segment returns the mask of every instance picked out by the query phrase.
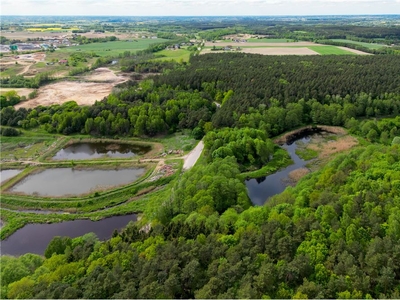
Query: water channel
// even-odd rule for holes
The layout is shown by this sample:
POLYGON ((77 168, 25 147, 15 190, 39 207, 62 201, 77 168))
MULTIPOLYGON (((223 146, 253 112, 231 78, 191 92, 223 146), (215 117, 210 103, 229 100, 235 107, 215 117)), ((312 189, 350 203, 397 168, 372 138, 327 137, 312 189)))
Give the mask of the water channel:
POLYGON ((82 143, 77 143, 67 146, 56 153, 54 157, 51 158, 54 160, 77 160, 94 159, 107 157, 110 158, 129 158, 133 157, 137 155, 142 155, 150 151, 152 147, 142 145, 111 143, 89 142, 82 143))
POLYGON ((138 179, 144 172, 145 168, 134 168, 111 170, 87 169, 79 170, 71 168, 54 168, 47 169, 39 173, 33 174, 28 176, 9 189, 10 192, 17 192, 30 195, 49 196, 58 197, 63 196, 84 194, 99 189, 108 189, 112 187, 131 183, 138 179))
POLYGON ((138 217, 134 214, 131 215, 117 216, 104 219, 95 222, 88 220, 79 220, 48 224, 29 224, 18 230, 5 240, 1 241, 0 248, 1 255, 12 255, 16 256, 28 253, 33 253, 43 255, 50 241, 56 236, 68 236, 72 238, 80 236, 92 232, 94 232, 100 240, 105 240, 110 238, 115 229, 119 230, 123 228, 131 221, 136 221, 138 217))
POLYGON ((284 191, 287 186, 287 180, 290 172, 297 169, 301 168, 305 166, 307 162, 299 157, 295 152, 298 146, 296 142, 300 141, 304 143, 308 143, 311 139, 309 135, 307 135, 294 140, 291 140, 289 143, 285 143, 282 147, 287 150, 290 156, 294 163, 282 170, 268 176, 254 179, 246 180, 246 184, 248 191, 249 197, 254 205, 264 205, 268 198, 272 196, 280 193, 284 191))
MULTIPOLYGON (((126 226, 129 221, 136 221, 136 215, 126 215, 113 217, 94 222, 87 220, 80 220, 49 224, 29 224, 18 230, 8 238, 1 242, 0 251, 1 254, 20 255, 27 253, 43 254, 49 242, 56 236, 68 236, 72 238, 83 235, 90 232, 94 232, 100 240, 109 239, 115 229, 120 229, 126 226)), ((288 151, 294 163, 286 168, 278 172, 263 178, 253 179, 246 181, 249 196, 254 205, 263 205, 268 198, 283 191, 287 185, 285 181, 291 171, 303 167, 307 163, 303 159, 299 158, 295 152, 298 146, 295 142, 300 141, 307 144, 310 140, 310 135, 297 138, 281 146, 288 151)), ((47 186, 55 185, 58 181, 63 181, 62 177, 56 176, 53 172, 48 179, 41 177, 39 183, 31 184, 34 186, 40 184, 47 186), (46 180, 52 180, 50 184, 46 183, 46 180)), ((86 175, 78 181, 78 185, 86 186, 88 182, 86 175)), ((121 173, 117 176, 109 174, 105 176, 108 180, 107 185, 113 177, 126 177, 121 173)), ((66 186, 69 187, 67 191, 70 195, 73 183, 67 181, 66 186)), ((74 170, 68 169, 62 169, 61 174, 63 176, 74 170)), ((95 170, 109 172, 114 170, 95 170)), ((58 169, 50 169, 46 171, 57 170, 58 169)), ((41 173, 40 173, 31 176, 40 175, 41 173)), ((143 174, 144 170, 140 169, 143 174)), ((29 193, 33 192, 31 189, 29 193)))

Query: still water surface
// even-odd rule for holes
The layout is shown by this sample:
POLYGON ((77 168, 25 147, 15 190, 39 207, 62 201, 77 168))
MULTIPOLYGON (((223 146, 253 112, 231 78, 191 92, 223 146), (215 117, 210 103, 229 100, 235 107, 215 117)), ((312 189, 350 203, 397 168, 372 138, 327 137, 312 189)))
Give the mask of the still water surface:
MULTIPOLYGON (((284 144, 282 147, 287 150, 290 156, 294 163, 284 169, 266 177, 248 180, 245 182, 248 190, 249 197, 254 205, 262 205, 266 202, 268 198, 272 196, 280 193, 284 191, 287 185, 284 180, 288 178, 290 172, 296 169, 301 168, 305 166, 306 162, 298 156, 295 152, 298 146, 294 141, 292 144, 284 144)), ((310 137, 308 136, 295 141, 302 141, 303 143, 307 143, 310 141, 310 137)))
POLYGON ((50 241, 56 236, 68 236, 72 238, 84 235, 90 232, 94 232, 100 240, 109 239, 115 229, 119 230, 123 228, 131 221, 136 221, 137 217, 134 213, 133 215, 117 216, 104 219, 95 222, 88 220, 79 220, 48 224, 29 224, 18 230, 5 240, 1 241, 0 248, 1 255, 22 255, 28 253, 33 253, 43 255, 50 241))
POLYGON ((128 184, 133 182, 143 174, 145 170, 144 168, 136 168, 113 170, 75 170, 71 168, 54 168, 52 169, 48 169, 36 174, 30 175, 10 188, 10 192, 18 192, 30 195, 35 194, 42 196, 54 196, 56 197, 70 195, 77 195, 87 193, 97 189, 105 189, 120 185, 128 184))
POLYGON ((0 181, 1 183, 13 177, 22 172, 22 170, 16 169, 10 169, 8 170, 1 170, 0 173, 0 181))
POLYGON ((58 151, 52 159, 55 160, 77 160, 94 159, 107 157, 112 158, 129 158, 133 157, 137 155, 142 155, 146 153, 151 150, 151 147, 149 146, 126 144, 106 143, 102 143, 88 142, 86 143, 78 143, 70 145, 58 151))

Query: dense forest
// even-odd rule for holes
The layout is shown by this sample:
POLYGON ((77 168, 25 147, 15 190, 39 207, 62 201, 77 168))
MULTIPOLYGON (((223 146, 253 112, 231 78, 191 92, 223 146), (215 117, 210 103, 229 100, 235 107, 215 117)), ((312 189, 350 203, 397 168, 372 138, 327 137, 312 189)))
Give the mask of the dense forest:
MULTIPOLYGON (((49 244, 43 256, 28 254, 18 257, 0 256, 1 298, 61 298, 65 299, 88 298, 282 298, 334 298, 347 299, 400 298, 400 56, 390 55, 362 56, 267 56, 238 53, 227 53, 192 56, 188 63, 149 61, 153 54, 167 44, 155 44, 137 55, 129 52, 119 55, 122 71, 133 72, 132 80, 115 87, 112 94, 91 106, 79 106, 73 100, 60 105, 17 110, 12 106, 21 100, 12 93, 0 96, 1 103, 0 122, 2 135, 9 136, 20 134, 19 128, 28 130, 38 128, 52 134, 85 134, 101 137, 149 137, 190 129, 194 138, 204 140, 204 155, 193 168, 176 176, 167 187, 170 196, 160 200, 149 227, 138 222, 130 224, 107 241, 100 241, 93 233, 78 238, 56 237, 49 244), (296 185, 269 199, 264 206, 254 207, 248 196, 243 172, 268 166, 284 151, 273 142, 272 138, 299 126, 316 124, 342 126, 358 139, 361 146, 336 156, 318 170, 303 177, 296 185), (142 80, 143 73, 160 73, 142 80)), ((247 32, 297 39, 305 26, 284 25, 280 20, 260 21, 251 19, 228 27, 204 20, 190 25, 189 31, 195 33, 201 27, 203 38, 212 40, 228 33, 247 32)), ((333 25, 307 28, 307 38, 343 38, 346 32, 360 39, 378 38, 393 41, 399 39, 398 32, 389 27, 376 31, 370 27, 333 25)), ((37 86, 52 79, 46 74, 28 79, 18 76, 8 79, 7 83, 37 86)), ((94 66, 109 62, 109 58, 98 58, 94 66)), ((158 36, 174 38, 167 29, 158 36)), ((80 54, 71 57, 76 62, 85 57, 80 54)), ((169 24, 177 33, 181 27, 175 24, 169 24)), ((150 23, 141 26, 157 27, 150 23)))
POLYGON ((50 133, 56 132, 65 134, 80 133, 87 133, 99 136, 127 135, 132 136, 149 136, 188 128, 193 130, 196 137, 200 138, 211 128, 220 128, 226 126, 251 127, 263 130, 270 136, 275 136, 283 132, 305 124, 318 124, 343 126, 353 118, 398 115, 400 110, 400 56, 352 57, 273 57, 235 53, 193 56, 188 64, 169 63, 165 64, 139 61, 135 64, 129 64, 130 58, 126 58, 127 69, 139 71, 163 70, 164 74, 138 83, 134 81, 118 89, 114 93, 90 107, 80 107, 72 102, 29 110, 6 107, 1 110, 1 125, 20 126, 27 129, 41 126, 50 133), (222 104, 219 110, 214 102, 222 104))
POLYGON ((238 173, 236 160, 232 157, 218 158, 208 165, 199 165, 188 172, 175 184, 172 199, 166 199, 150 232, 146 233, 133 223, 107 242, 100 242, 92 235, 76 238, 55 238, 48 246, 45 259, 37 255, 27 254, 19 258, 1 257, 2 287, 1 298, 244 298, 399 298, 400 262, 400 202, 400 146, 371 145, 337 157, 321 170, 306 177, 293 188, 289 188, 283 193, 274 197, 263 207, 249 207, 244 184, 235 179, 238 173))

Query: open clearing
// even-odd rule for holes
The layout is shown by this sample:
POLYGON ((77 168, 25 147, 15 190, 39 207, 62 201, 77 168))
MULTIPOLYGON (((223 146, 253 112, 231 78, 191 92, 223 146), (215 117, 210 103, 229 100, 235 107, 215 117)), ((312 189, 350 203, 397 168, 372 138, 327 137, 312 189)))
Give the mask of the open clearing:
POLYGON ((316 47, 314 46, 308 47, 312 50, 322 55, 353 55, 356 54, 348 50, 348 48, 342 47, 344 48, 340 48, 335 46, 329 46, 320 46, 316 47))
POLYGON ((341 47, 340 46, 336 47, 344 50, 349 51, 356 54, 361 55, 373 55, 373 54, 365 52, 358 50, 345 47, 341 47))
POLYGON ((218 47, 230 45, 237 47, 238 46, 247 46, 258 47, 262 46, 269 47, 299 47, 318 46, 322 46, 322 45, 311 42, 281 42, 275 43, 271 42, 265 43, 267 42, 233 42, 233 41, 228 43, 224 42, 206 42, 204 46, 207 47, 211 47, 215 46, 218 47))
POLYGON ((319 160, 329 158, 333 155, 340 152, 348 150, 357 145, 358 145, 357 139, 348 135, 343 136, 337 136, 337 139, 329 140, 328 141, 322 137, 313 138, 312 142, 305 147, 316 151, 319 153, 318 158, 319 160))
MULTIPOLYGON (((288 48, 282 47, 258 47, 256 48, 242 48, 241 50, 237 51, 230 51, 233 52, 238 52, 255 54, 270 55, 318 55, 320 54, 306 47, 286 47, 288 48)), ((218 53, 227 52, 225 51, 211 51, 211 49, 203 49, 201 53, 201 54, 214 53, 218 53)))
POLYGON ((21 97, 23 96, 28 97, 30 93, 34 91, 34 89, 26 88, 1 88, 1 94, 3 94, 9 91, 13 91, 17 92, 17 94, 21 97))
POLYGON ((387 45, 374 43, 370 43, 354 41, 350 40, 342 39, 332 39, 332 41, 347 43, 355 44, 358 45, 371 49, 380 49, 384 47, 387 47, 387 45))
POLYGON ((131 39, 127 41, 113 41, 101 43, 94 43, 68 47, 57 50, 57 52, 61 53, 70 54, 79 51, 94 52, 101 56, 115 56, 126 51, 137 52, 135 51, 147 49, 150 44, 158 43, 162 43, 168 40, 162 39, 131 39))
POLYGON ((114 86, 127 80, 127 78, 123 76, 117 76, 110 70, 106 68, 99 68, 92 72, 92 74, 81 77, 85 80, 99 81, 97 82, 83 82, 63 81, 43 86, 38 89, 38 95, 36 98, 22 102, 15 106, 16 110, 21 107, 28 108, 33 108, 40 105, 47 106, 55 104, 61 104, 71 100, 76 101, 78 105, 93 105, 97 100, 101 100, 110 94, 114 86))
POLYGON ((96 100, 101 100, 110 94, 114 85, 105 83, 75 82, 65 81, 47 85, 38 89, 38 97, 27 101, 22 102, 15 106, 16 109, 23 107, 26 108, 33 108, 39 106, 39 105, 48 106, 55 104, 60 104, 72 100, 76 101, 78 105, 90 105, 94 104, 96 100))
POLYGON ((318 53, 308 48, 283 48, 276 47, 272 48, 244 48, 238 52, 267 55, 318 55, 318 53))
POLYGON ((129 78, 122 77, 124 76, 117 75, 111 70, 109 68, 101 67, 103 68, 98 68, 94 70, 88 75, 82 76, 83 79, 87 81, 96 81, 117 83, 117 84, 127 80, 129 78))

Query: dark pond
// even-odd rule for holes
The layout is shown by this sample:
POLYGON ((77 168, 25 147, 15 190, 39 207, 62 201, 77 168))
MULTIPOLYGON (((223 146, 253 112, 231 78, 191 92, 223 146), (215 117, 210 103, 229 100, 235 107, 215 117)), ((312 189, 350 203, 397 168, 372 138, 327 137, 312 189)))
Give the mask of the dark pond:
POLYGON ((0 181, 1 183, 15 176, 23 171, 24 170, 14 169, 10 169, 8 170, 1 170, 0 173, 0 181))
POLYGON ((150 151, 152 147, 148 146, 127 144, 107 143, 102 143, 87 142, 83 143, 78 143, 70 145, 65 148, 60 150, 56 154, 52 159, 55 160, 80 160, 102 158, 106 157, 113 158, 129 158, 133 157, 137 155, 142 155, 150 151))
POLYGON ((1 241, 0 250, 1 256, 6 254, 15 256, 29 253, 33 253, 43 255, 46 248, 50 241, 56 236, 68 236, 72 238, 80 236, 92 232, 94 232, 100 240, 109 239, 115 229, 119 230, 123 228, 131 221, 136 221, 137 217, 134 213, 133 215, 117 216, 104 219, 95 222, 88 220, 79 220, 48 224, 29 224, 18 230, 8 238, 5 240, 1 241))
POLYGON ((292 140, 288 143, 284 144, 282 147, 287 150, 290 156, 294 163, 286 168, 273 174, 268 176, 255 179, 250 179, 245 182, 248 190, 249 197, 254 205, 263 205, 269 197, 283 192, 287 185, 284 180, 288 178, 289 173, 294 170, 305 166, 306 162, 298 156, 295 152, 298 146, 297 147, 296 141, 301 141, 304 143, 308 143, 311 137, 307 136, 305 137, 301 137, 296 140, 292 140))
POLYGON ((108 189, 114 186, 129 184, 133 182, 143 174, 145 170, 144 168, 135 168, 112 170, 98 170, 94 169, 86 170, 78 170, 70 168, 51 168, 35 174, 30 175, 10 188, 10 192, 19 192, 30 195, 35 194, 42 196, 56 196, 77 195, 86 193, 100 189, 108 189))

